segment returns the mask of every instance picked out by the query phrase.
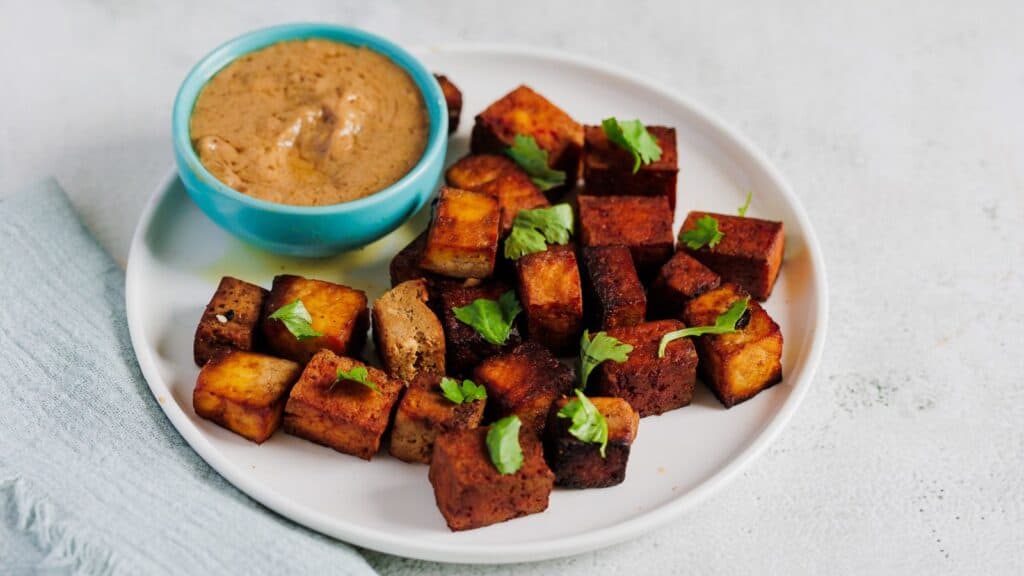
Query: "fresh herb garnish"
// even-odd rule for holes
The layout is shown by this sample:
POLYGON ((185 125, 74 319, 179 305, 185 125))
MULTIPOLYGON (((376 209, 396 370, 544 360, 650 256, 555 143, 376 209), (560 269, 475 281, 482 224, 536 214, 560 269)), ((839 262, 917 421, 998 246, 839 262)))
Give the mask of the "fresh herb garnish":
POLYGON ((684 243, 691 249, 698 249, 706 245, 713 249, 722 239, 725 235, 719 229, 719 225, 718 220, 709 215, 705 215, 696 221, 694 229, 681 232, 679 238, 680 242, 684 243))
POLYGON ((503 345, 507 340, 516 316, 521 312, 522 308, 514 292, 510 290, 500 296, 498 300, 477 299, 467 306, 456 307, 452 309, 457 319, 475 329, 487 342, 498 345, 503 345))
POLYGON ((602 458, 606 458, 606 449, 608 441, 608 425, 606 419, 590 400, 578 389, 574 391, 578 399, 567 402, 557 413, 557 418, 571 418, 572 423, 568 431, 572 435, 583 442, 600 444, 600 454, 602 458))
POLYGON ((281 307, 269 316, 268 318, 281 321, 292 335, 299 340, 323 336, 323 333, 317 331, 312 328, 312 317, 300 299, 298 298, 287 305, 281 307))
POLYGON ((368 371, 365 367, 357 366, 348 371, 338 368, 336 372, 336 378, 328 388, 328 392, 332 390, 342 381, 349 381, 356 382, 365 386, 380 394, 381 392, 377 385, 368 379, 368 371))
POLYGON ((735 332, 738 324, 747 310, 749 302, 749 296, 736 301, 723 313, 716 318, 714 326, 693 327, 685 328, 665 334, 661 339, 659 344, 658 357, 661 358, 665 356, 666 349, 668 344, 680 338, 710 334, 724 334, 735 332))
POLYGON ((486 398, 486 389, 481 385, 477 385, 472 381, 467 379, 462 381, 461 386, 457 380, 449 377, 443 377, 440 383, 440 387, 444 396, 450 401, 456 404, 461 404, 465 402, 472 402, 486 398))
POLYGON ((549 207, 526 210, 520 210, 515 217, 511 233, 504 243, 504 257, 514 260, 528 254, 546 251, 548 243, 563 245, 567 244, 574 228, 573 212, 571 206, 565 203, 549 207))
POLYGON ((637 173, 640 168, 641 164, 649 164, 660 159, 662 154, 662 150, 657 140, 639 120, 619 121, 612 117, 602 120, 602 126, 608 139, 631 154, 634 159, 633 174, 637 173))
POLYGON ((748 191, 744 204, 738 208, 738 215, 741 217, 745 217, 748 209, 751 203, 752 197, 752 191, 748 191))
POLYGON ((612 360, 620 363, 627 361, 629 353, 634 349, 632 345, 624 343, 602 331, 595 334, 592 340, 589 336, 589 331, 585 330, 580 343, 580 389, 585 389, 589 376, 593 369, 606 360, 612 360))
POLYGON ((524 459, 519 439, 519 433, 522 423, 518 416, 513 414, 494 423, 490 427, 486 436, 486 443, 492 463, 501 474, 512 474, 518 471, 522 466, 524 459))
POLYGON ((566 172, 550 168, 548 164, 548 152, 538 146, 534 137, 529 135, 517 134, 514 139, 512 146, 506 148, 506 154, 514 160, 519 167, 525 171, 531 179, 541 190, 546 191, 566 183, 566 172))

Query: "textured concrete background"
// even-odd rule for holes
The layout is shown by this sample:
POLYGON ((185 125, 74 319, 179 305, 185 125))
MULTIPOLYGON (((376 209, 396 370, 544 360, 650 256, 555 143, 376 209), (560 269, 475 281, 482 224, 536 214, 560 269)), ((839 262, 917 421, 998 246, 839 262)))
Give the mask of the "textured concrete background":
POLYGON ((779 441, 737 481, 671 526, 630 543, 585 556, 521 567, 454 567, 368 554, 382 573, 594 574, 603 573, 1021 573, 1024 569, 1024 340, 1024 39, 1022 2, 779 2, 580 2, 308 2, 240 3, 99 1, 14 3, 4 0, 0 27, 0 195, 51 173, 57 176, 102 242, 123 261, 132 229, 147 196, 171 163, 169 111, 175 89, 193 62, 222 40, 256 27, 294 20, 327 20, 361 26, 409 44, 466 41, 531 44, 584 54, 646 74, 709 106, 752 138, 780 166, 805 204, 822 242, 829 270, 832 310, 828 347, 811 394, 779 441))

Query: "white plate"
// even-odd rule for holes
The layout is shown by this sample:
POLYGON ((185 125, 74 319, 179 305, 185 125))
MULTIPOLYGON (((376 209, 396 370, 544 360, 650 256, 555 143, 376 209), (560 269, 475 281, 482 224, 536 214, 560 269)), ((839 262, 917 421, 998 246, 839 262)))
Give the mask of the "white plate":
POLYGON ((422 49, 419 54, 432 69, 445 72, 463 89, 465 101, 462 124, 449 153, 449 161, 465 153, 474 113, 522 82, 531 85, 584 123, 595 123, 610 115, 677 127, 680 163, 677 229, 685 212, 694 208, 733 213, 750 190, 755 193, 749 215, 785 221, 787 236, 785 264, 767 308, 784 332, 783 382, 747 402, 726 411, 701 384, 691 406, 642 420, 624 484, 599 490, 555 490, 546 512, 476 530, 450 533, 435 506, 426 466, 405 464, 382 453, 369 463, 279 432, 261 447, 195 416, 190 398, 198 371, 191 358, 193 330, 221 275, 233 275, 268 287, 273 275, 286 272, 343 282, 366 290, 372 299, 388 287, 388 259, 427 224, 423 212, 393 234, 365 249, 325 260, 296 260, 272 256, 245 246, 211 223, 187 198, 174 172, 156 191, 143 214, 132 243, 127 270, 127 312, 135 352, 152 391, 170 420, 198 454, 234 485, 268 507, 315 530, 361 546, 399 555, 437 561, 498 563, 543 559, 583 552, 632 538, 677 516, 721 486, 762 451, 786 423, 809 388, 825 340, 827 297, 822 255, 801 204, 769 162, 743 138, 703 109, 640 78, 579 58, 531 50, 478 46, 422 49))

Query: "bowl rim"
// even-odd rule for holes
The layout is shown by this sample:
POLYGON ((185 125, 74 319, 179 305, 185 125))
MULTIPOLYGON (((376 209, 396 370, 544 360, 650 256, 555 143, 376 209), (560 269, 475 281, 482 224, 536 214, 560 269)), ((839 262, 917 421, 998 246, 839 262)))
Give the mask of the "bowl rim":
MULTIPOLYGON (((447 104, 442 91, 430 70, 411 53, 392 41, 361 29, 328 23, 300 22, 261 28, 235 37, 221 44, 201 58, 191 69, 182 82, 175 97, 172 114, 172 137, 175 153, 185 166, 178 165, 184 181, 197 179, 205 189, 256 209, 283 214, 303 216, 322 216, 350 213, 378 205, 404 193, 412 193, 415 189, 414 183, 427 175, 430 166, 437 157, 445 155, 448 129, 447 104), (427 144, 417 163, 397 181, 382 189, 356 200, 321 206, 305 206, 268 202, 240 192, 223 183, 202 164, 191 143, 190 121, 195 102, 205 85, 222 69, 243 56, 282 41, 318 38, 368 48, 381 54, 408 73, 422 95, 430 124, 427 144), (194 173, 190 175, 184 174, 186 167, 194 173)), ((416 200, 421 206, 425 198, 416 200)))

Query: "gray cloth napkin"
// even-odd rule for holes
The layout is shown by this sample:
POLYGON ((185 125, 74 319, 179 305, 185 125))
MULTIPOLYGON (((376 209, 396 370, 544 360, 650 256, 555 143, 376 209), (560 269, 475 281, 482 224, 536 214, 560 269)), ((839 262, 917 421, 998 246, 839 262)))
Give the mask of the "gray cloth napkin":
POLYGON ((260 506, 232 487, 194 453, 165 418, 142 378, 130 344, 124 308, 124 274, 80 223, 59 185, 50 180, 0 202, 0 510, 0 573, 175 574, 261 574, 265 573, 372 574, 371 568, 351 547, 308 531, 260 506))

